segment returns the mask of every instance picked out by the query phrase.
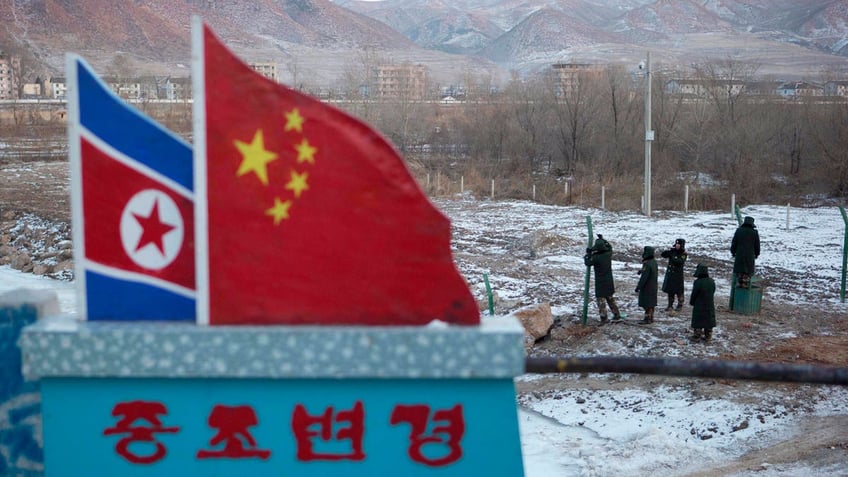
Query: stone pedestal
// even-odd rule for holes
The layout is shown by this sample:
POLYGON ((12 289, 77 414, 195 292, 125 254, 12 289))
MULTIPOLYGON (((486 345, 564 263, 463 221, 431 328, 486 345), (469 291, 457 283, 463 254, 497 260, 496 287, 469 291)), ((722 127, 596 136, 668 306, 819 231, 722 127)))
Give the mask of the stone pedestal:
POLYGON ((513 377, 524 373, 523 328, 514 320, 489 320, 481 326, 373 327, 302 327, 274 326, 204 327, 182 323, 107 323, 47 319, 26 328, 21 336, 24 374, 30 379, 41 379, 46 475, 50 477, 72 476, 249 475, 368 476, 386 475, 523 476, 513 377))

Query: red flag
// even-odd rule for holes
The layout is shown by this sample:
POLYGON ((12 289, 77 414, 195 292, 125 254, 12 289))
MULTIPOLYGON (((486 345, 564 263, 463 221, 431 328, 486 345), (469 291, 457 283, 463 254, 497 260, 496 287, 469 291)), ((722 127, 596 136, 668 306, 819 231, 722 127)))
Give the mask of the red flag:
POLYGON ((203 66, 204 110, 196 116, 205 116, 206 160, 197 170, 197 203, 205 200, 206 208, 198 207, 199 274, 198 293, 199 321, 214 324, 322 324, 421 325, 436 319, 455 324, 479 324, 479 310, 464 280, 455 267, 450 250, 450 221, 429 202, 391 145, 369 126, 344 112, 258 75, 235 56, 203 25, 203 66))

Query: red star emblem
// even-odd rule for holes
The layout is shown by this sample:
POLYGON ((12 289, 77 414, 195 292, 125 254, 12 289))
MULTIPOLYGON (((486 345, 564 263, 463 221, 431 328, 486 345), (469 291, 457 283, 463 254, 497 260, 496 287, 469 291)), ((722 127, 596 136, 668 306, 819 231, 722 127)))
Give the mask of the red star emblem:
POLYGON ((177 227, 163 222, 159 218, 159 207, 158 200, 155 200, 150 214, 146 217, 133 213, 133 216, 142 228, 142 234, 135 249, 136 252, 140 250, 147 245, 152 243, 159 249, 160 253, 165 254, 163 240, 163 236, 177 227))

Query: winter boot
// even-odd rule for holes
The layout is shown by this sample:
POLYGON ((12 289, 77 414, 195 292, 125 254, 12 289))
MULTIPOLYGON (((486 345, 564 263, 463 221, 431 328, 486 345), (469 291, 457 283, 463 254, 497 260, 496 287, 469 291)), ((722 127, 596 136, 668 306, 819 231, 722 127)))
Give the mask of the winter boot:
POLYGON ((612 296, 606 299, 609 305, 609 307, 613 314, 613 320, 619 320, 621 319, 619 307, 618 306, 615 297, 612 296))
POLYGON ((695 328, 693 334, 690 338, 691 343, 692 342, 699 342, 702 338, 702 329, 698 328, 695 328))
POLYGON ((704 331, 704 338, 703 338, 705 343, 710 343, 712 339, 712 328, 705 328, 704 331))
POLYGON ((641 324, 652 324, 654 320, 653 319, 654 307, 650 307, 652 308, 646 308, 645 311, 645 315, 642 321, 638 322, 641 324))
POLYGON ((607 324, 608 322, 609 321, 607 316, 606 315, 602 315, 601 317, 600 315, 600 322, 599 326, 603 326, 607 324))
POLYGON ((676 310, 679 311, 683 308, 684 305, 683 300, 684 302, 684 298, 683 294, 678 294, 677 297, 678 305, 677 303, 676 310))
POLYGON ((669 293, 668 298, 668 305, 665 310, 667 312, 671 312, 673 309, 673 307, 675 295, 669 293))

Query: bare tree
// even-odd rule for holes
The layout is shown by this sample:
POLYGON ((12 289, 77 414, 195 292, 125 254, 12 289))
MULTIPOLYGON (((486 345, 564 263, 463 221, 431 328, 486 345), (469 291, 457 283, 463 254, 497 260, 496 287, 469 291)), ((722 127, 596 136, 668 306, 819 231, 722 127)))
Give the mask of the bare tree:
POLYGON ((630 78, 625 68, 618 66, 613 66, 605 69, 602 76, 598 82, 598 90, 600 105, 598 109, 599 130, 603 139, 597 147, 601 154, 595 159, 601 162, 600 167, 606 170, 613 176, 617 176, 632 168, 636 161, 632 159, 639 156, 635 146, 638 142, 643 122, 642 115, 642 101, 634 92, 630 78))
POLYGON ((596 125, 597 115, 600 105, 599 83, 595 73, 577 73, 577 79, 568 90, 559 92, 554 89, 550 91, 552 96, 553 126, 559 155, 562 160, 562 172, 567 175, 573 175, 578 166, 589 160, 584 154, 591 142, 592 130, 596 125))
POLYGON ((707 62, 695 67, 696 77, 705 83, 704 92, 711 100, 720 113, 731 125, 735 124, 737 117, 737 104, 744 90, 744 85, 753 80, 760 65, 756 63, 747 63, 728 57, 722 60, 707 62))
POLYGON ((848 197, 848 146, 848 104, 841 103, 821 105, 820 120, 809 129, 813 140, 822 160, 811 169, 817 173, 817 178, 830 190, 826 191, 838 197, 848 197))

